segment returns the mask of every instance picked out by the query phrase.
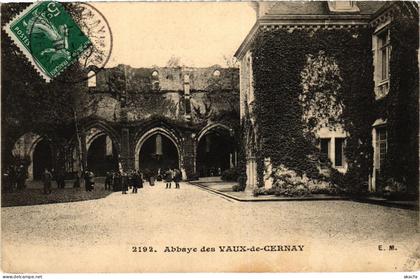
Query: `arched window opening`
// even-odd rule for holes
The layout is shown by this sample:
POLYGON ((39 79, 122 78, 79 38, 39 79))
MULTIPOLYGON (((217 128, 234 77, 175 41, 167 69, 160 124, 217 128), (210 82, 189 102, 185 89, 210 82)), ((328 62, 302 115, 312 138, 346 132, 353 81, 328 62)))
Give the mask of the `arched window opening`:
POLYGON ((219 70, 215 70, 213 73, 213 76, 217 78, 220 77, 221 73, 219 70))
POLYGON ((96 73, 94 71, 90 71, 88 74, 88 87, 91 88, 95 88, 97 84, 96 73))

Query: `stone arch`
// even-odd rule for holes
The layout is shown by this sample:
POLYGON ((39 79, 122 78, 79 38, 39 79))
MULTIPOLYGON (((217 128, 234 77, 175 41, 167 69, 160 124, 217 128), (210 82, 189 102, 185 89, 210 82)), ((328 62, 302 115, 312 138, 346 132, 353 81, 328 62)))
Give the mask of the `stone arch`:
MULTIPOLYGON (((53 147, 51 141, 47 138, 33 132, 29 132, 22 135, 15 143, 12 152, 13 156, 23 159, 27 158, 29 159, 29 163, 27 171, 28 171, 28 179, 33 181, 34 177, 34 153, 37 146, 40 142, 44 140, 48 142, 50 149, 51 147, 51 153, 53 147)), ((51 156, 52 158, 52 153, 51 156)))
POLYGON ((235 142, 233 136, 233 130, 224 124, 218 123, 212 123, 203 128, 196 136, 195 149, 196 172, 200 177, 209 176, 218 176, 225 170, 234 166, 237 164, 237 151, 235 142), (221 129, 222 133, 219 133, 221 129))
POLYGON ((119 169, 120 144, 118 136, 112 128, 100 123, 92 123, 90 126, 84 126, 86 147, 86 166, 98 176, 104 176, 109 171, 114 171, 119 169))
POLYGON ((174 145, 177 151, 178 155, 178 167, 182 172, 182 155, 180 141, 175 133, 166 128, 160 127, 154 127, 145 132, 139 136, 136 137, 136 143, 134 152, 135 156, 135 169, 139 169, 140 167, 140 152, 143 145, 149 138, 155 135, 159 134, 164 136, 171 141, 174 145))
MULTIPOLYGON (((94 129, 101 130, 104 134, 108 135, 116 146, 117 148, 118 153, 120 154, 121 150, 121 146, 119 134, 111 127, 106 123, 102 121, 94 121, 87 124, 83 125, 82 129, 86 134, 89 130, 94 129)), ((96 138, 100 136, 101 135, 97 134, 93 136, 97 137, 96 138)), ((88 136, 87 139, 88 141, 88 136)))
POLYGON ((213 124, 209 124, 202 129, 197 135, 196 137, 197 139, 197 143, 200 141, 203 136, 211 130, 213 129, 220 128, 225 130, 228 131, 231 136, 233 136, 233 130, 229 127, 223 124, 219 123, 211 123, 213 124))
MULTIPOLYGON (((113 145, 115 145, 115 150, 117 154, 121 154, 121 147, 120 138, 117 132, 105 122, 96 120, 83 124, 80 128, 80 132, 85 135, 86 151, 87 153, 90 146, 95 140, 104 135, 108 136, 111 140, 113 145)), ((76 148, 78 144, 77 138, 75 134, 68 142, 66 152, 67 156, 66 163, 66 170, 69 172, 74 172, 78 169, 79 165, 79 160, 76 154, 76 148)))

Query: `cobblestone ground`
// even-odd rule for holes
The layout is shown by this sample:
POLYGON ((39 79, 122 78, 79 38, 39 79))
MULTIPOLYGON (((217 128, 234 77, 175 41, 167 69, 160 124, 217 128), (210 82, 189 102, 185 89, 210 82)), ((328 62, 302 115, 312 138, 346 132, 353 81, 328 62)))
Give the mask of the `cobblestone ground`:
POLYGON ((165 189, 161 183, 153 187, 147 186, 136 194, 113 193, 103 199, 69 203, 2 208, 2 270, 12 272, 22 271, 27 272, 101 272, 112 271, 116 272, 197 271, 312 271, 411 270, 418 268, 419 251, 417 226, 418 214, 414 211, 346 201, 246 202, 236 202, 185 183, 181 183, 181 189, 165 189), (304 245, 303 251, 220 252, 219 245, 243 245, 261 247, 268 245, 304 245), (199 248, 197 252, 181 253, 164 252, 166 246, 199 248), (133 246, 152 246, 155 252, 133 252, 133 246), (199 252, 203 246, 215 248, 215 252, 199 252), (389 245, 393 245, 396 249, 389 251, 389 245), (382 245, 384 251, 378 250, 378 245, 382 245))

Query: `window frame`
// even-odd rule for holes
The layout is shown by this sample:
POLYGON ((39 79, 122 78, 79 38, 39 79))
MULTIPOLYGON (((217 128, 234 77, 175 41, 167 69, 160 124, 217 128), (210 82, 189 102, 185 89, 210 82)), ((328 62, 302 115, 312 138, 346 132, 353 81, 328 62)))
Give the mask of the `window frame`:
POLYGON ((377 38, 377 51, 379 63, 379 67, 378 71, 380 79, 380 83, 382 83, 388 81, 390 76, 390 53, 391 49, 390 38, 390 31, 388 27, 384 27, 379 31, 375 34, 377 38), (385 62, 384 64, 384 60, 386 60, 385 62))
POLYGON ((380 173, 382 169, 383 171, 383 167, 385 164, 387 155, 388 147, 388 133, 386 125, 383 125, 375 127, 376 139, 375 143, 375 147, 376 155, 375 153, 376 160, 376 164, 375 169, 380 173), (381 140, 381 131, 384 132, 385 137, 384 139, 382 138, 381 140), (380 144, 385 144, 384 149, 380 144), (382 152, 383 148, 386 152, 382 152))
POLYGON ((344 168, 346 160, 345 159, 344 149, 346 142, 346 137, 335 137, 334 140, 334 145, 335 143, 334 150, 335 154, 334 159, 334 167, 339 168, 344 168), (341 157, 341 162, 338 166, 337 161, 337 142, 341 141, 340 155, 341 157))
POLYGON ((380 99, 384 97, 389 93, 390 83, 390 63, 392 48, 391 43, 390 28, 389 28, 391 21, 389 20, 382 25, 378 27, 375 31, 373 35, 374 49, 374 70, 375 92, 375 98, 376 100, 380 99))
MULTIPOLYGON (((321 154, 325 154, 326 155, 328 160, 332 163, 334 163, 331 160, 331 149, 332 137, 321 137, 320 140, 319 145, 319 149, 321 154), (327 153, 323 152, 323 141, 327 141, 327 153)), ((322 162, 321 164, 321 168, 325 168, 326 167, 322 162)))
POLYGON ((92 90, 96 88, 97 86, 97 76, 95 71, 92 70, 88 72, 88 74, 87 85, 88 89, 92 89, 92 90))

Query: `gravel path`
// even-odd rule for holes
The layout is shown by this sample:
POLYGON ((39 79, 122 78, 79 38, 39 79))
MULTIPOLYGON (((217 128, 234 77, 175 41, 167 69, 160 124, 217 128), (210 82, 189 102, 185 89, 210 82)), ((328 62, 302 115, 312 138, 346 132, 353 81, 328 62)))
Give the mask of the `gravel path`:
POLYGON ((189 271, 312 271, 410 270, 419 268, 419 256, 417 224, 418 216, 415 211, 344 201, 330 201, 246 203, 233 201, 182 182, 181 189, 164 189, 163 183, 153 187, 147 186, 136 194, 113 193, 103 199, 69 203, 2 208, 2 269, 6 271, 46 272, 57 271, 95 272, 114 271, 126 272, 189 271), (245 245, 249 247, 271 245, 304 245, 304 252, 253 252, 221 253, 219 245, 245 245), (165 253, 165 246, 196 247, 199 251, 203 246, 215 248, 216 252, 165 253), (132 252, 134 246, 152 246, 156 252, 132 252), (379 251, 378 244, 387 249, 392 245, 398 249, 390 251, 379 251))

